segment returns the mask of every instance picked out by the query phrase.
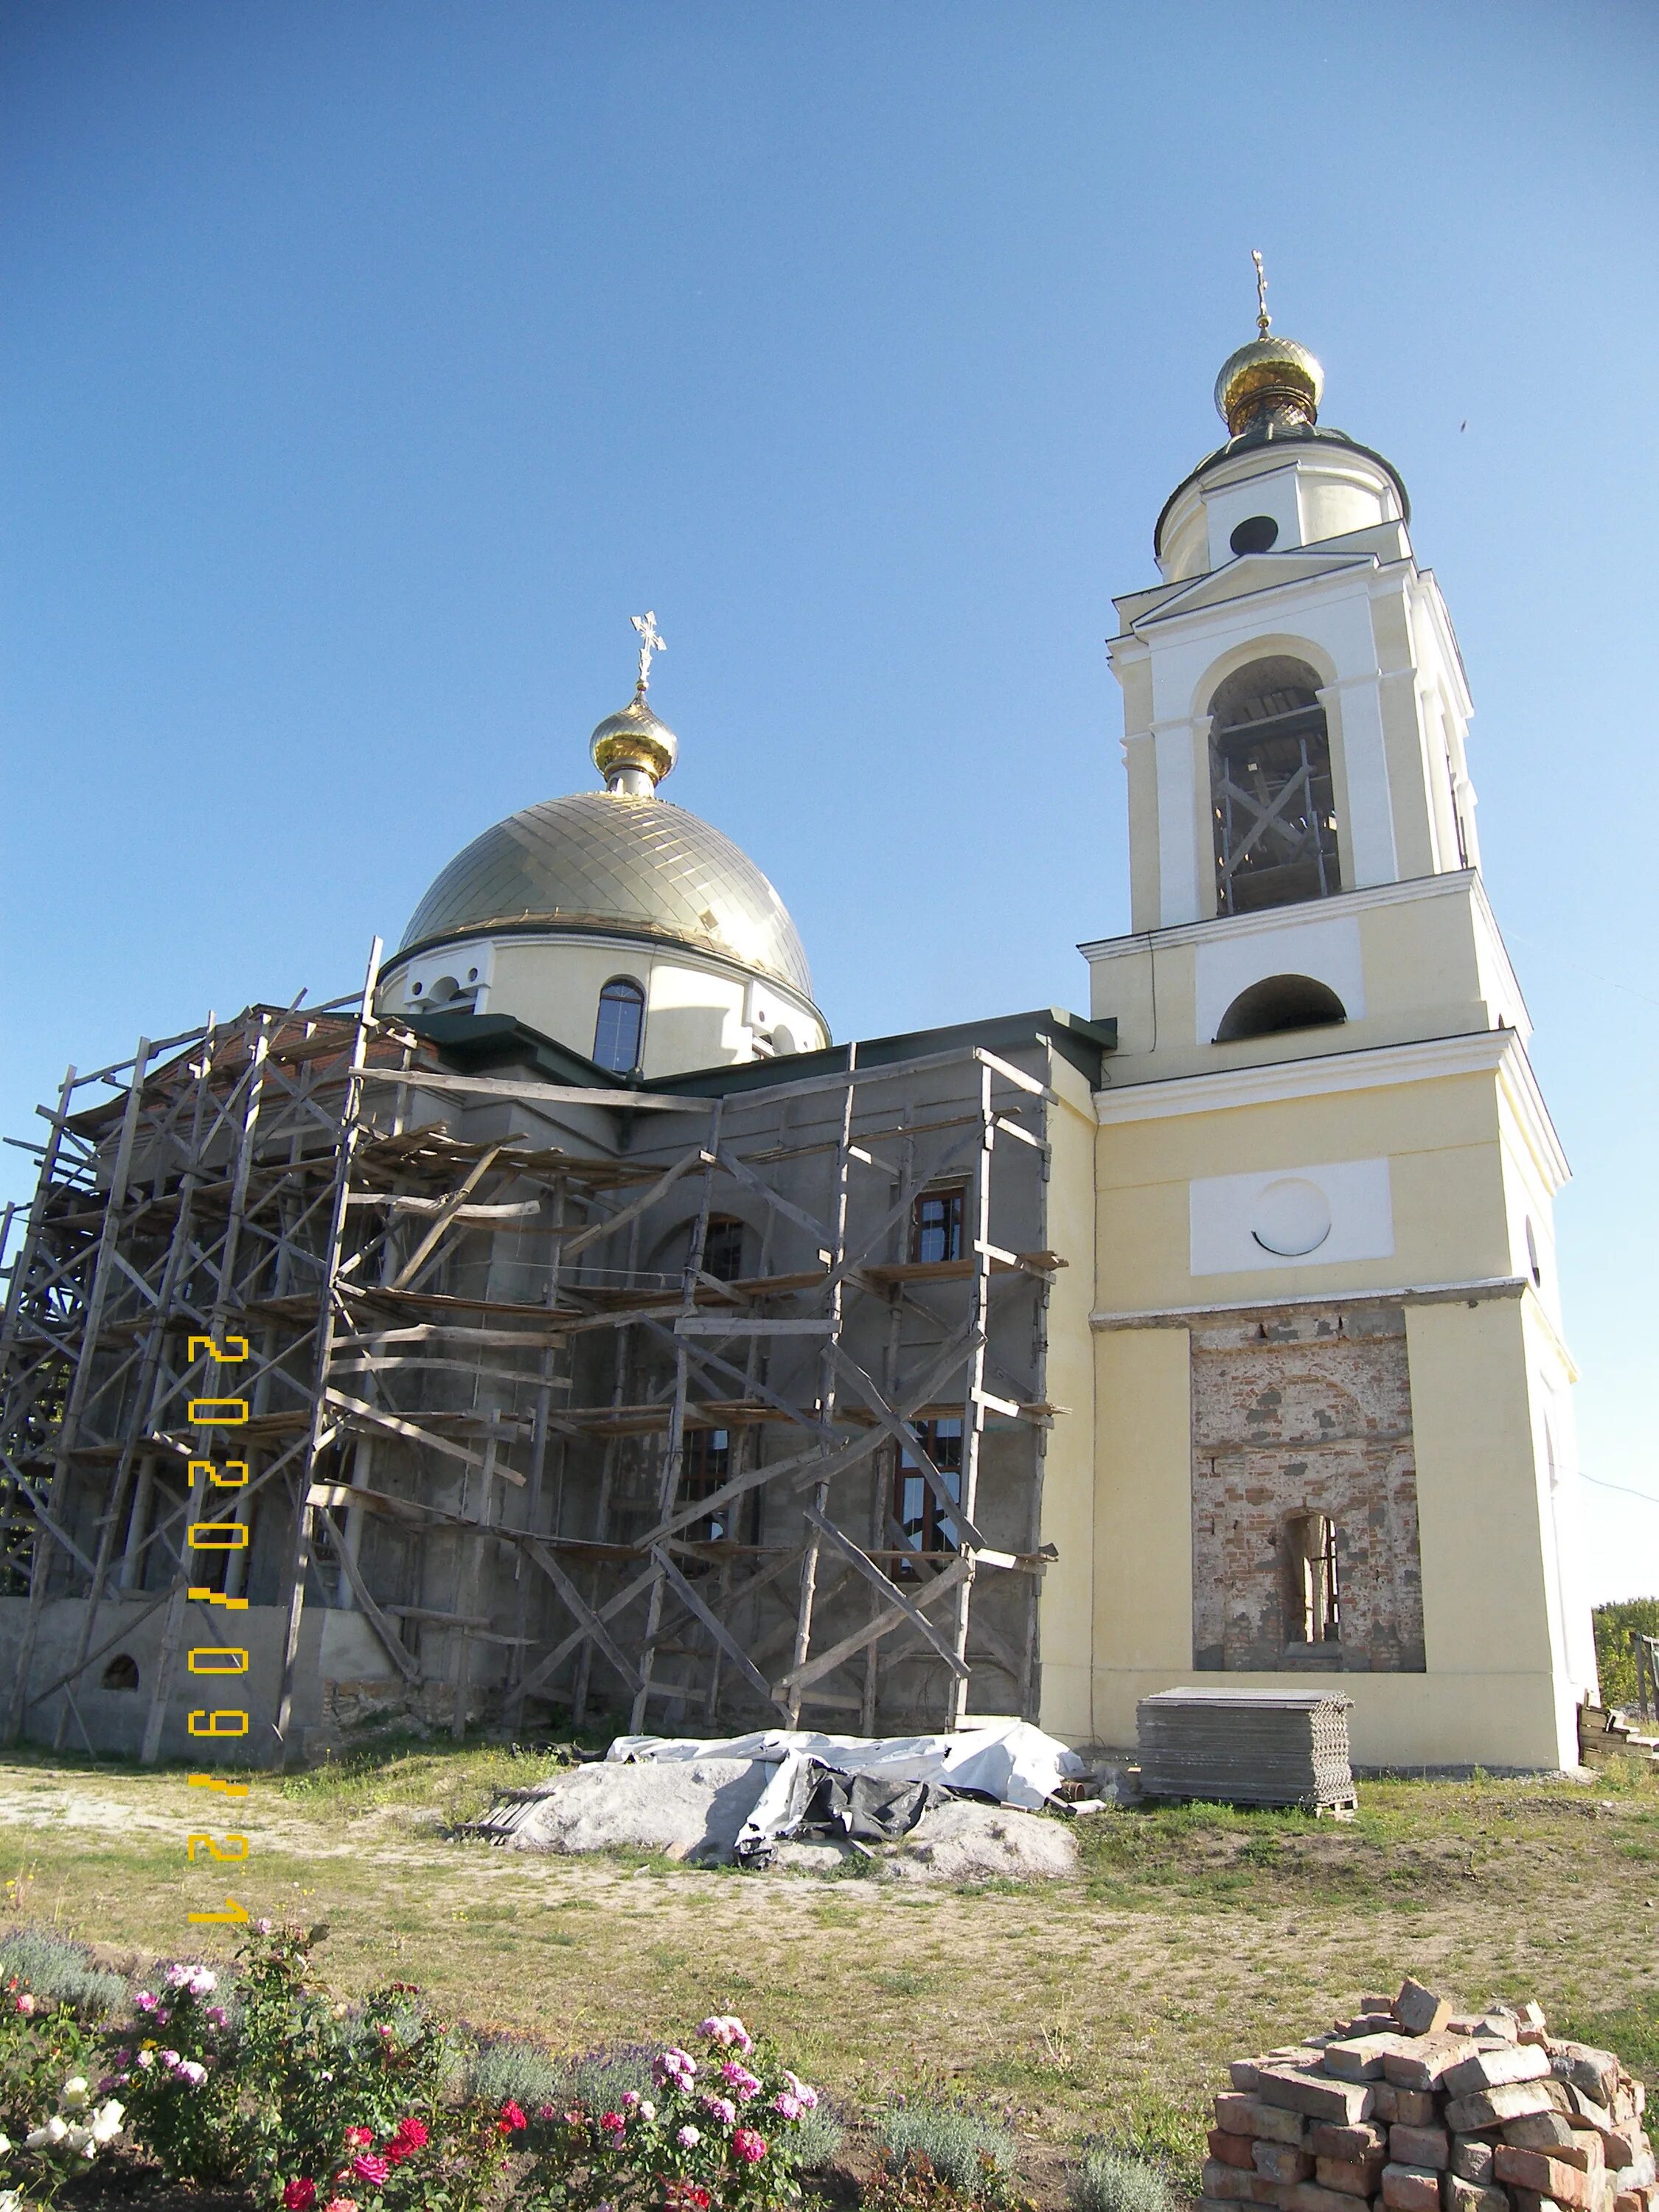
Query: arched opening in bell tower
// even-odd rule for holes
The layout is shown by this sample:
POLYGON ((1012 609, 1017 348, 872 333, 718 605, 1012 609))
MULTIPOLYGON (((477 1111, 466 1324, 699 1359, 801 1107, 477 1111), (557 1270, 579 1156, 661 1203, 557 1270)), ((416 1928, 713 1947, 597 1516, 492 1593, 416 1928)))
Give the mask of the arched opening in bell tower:
POLYGON ((1210 756, 1218 912, 1225 915, 1323 897, 1341 889, 1328 731, 1316 672, 1301 660, 1279 654, 1253 662, 1225 679, 1210 702, 1210 756))

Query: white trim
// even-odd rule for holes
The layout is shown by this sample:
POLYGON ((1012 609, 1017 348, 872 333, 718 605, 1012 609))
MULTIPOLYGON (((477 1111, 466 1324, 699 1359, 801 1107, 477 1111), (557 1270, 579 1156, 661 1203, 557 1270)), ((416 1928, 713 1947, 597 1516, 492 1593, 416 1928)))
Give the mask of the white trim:
POLYGON ((1089 1323, 1095 1331, 1178 1325, 1188 1321, 1236 1314, 1259 1314, 1279 1310, 1328 1307, 1334 1304, 1453 1303, 1463 1299, 1522 1298, 1533 1287, 1523 1277, 1493 1277, 1446 1282, 1342 1291, 1334 1289, 1277 1297, 1269 1293, 1248 1300, 1236 1299, 1166 1308, 1091 1311, 1089 1323))
POLYGON ((1501 1029, 1141 1083, 1094 1092, 1096 1118, 1100 1126, 1115 1126, 1502 1070, 1502 1090, 1544 1171, 1554 1176, 1556 1189, 1571 1179, 1571 1170, 1529 1063, 1520 1032, 1501 1029))
POLYGON ((1465 869, 1337 892, 1327 897, 1231 916, 1224 916, 1079 943, 1078 950, 1089 959, 1157 938, 1160 945, 1211 941, 1223 935, 1242 936, 1299 925, 1332 914, 1348 914, 1430 896, 1445 896, 1473 884, 1477 888, 1481 905, 1496 936, 1498 933, 1476 870, 1465 869))
POLYGON ((1155 629, 1194 625, 1225 610, 1242 609, 1271 596, 1282 598, 1284 605, 1293 606, 1320 596, 1335 596, 1321 589, 1334 578, 1363 579, 1364 596, 1370 599, 1369 580, 1411 565, 1406 558, 1384 562, 1375 553, 1352 556, 1322 563, 1317 569, 1238 592, 1212 592, 1200 599, 1198 595, 1203 587, 1228 574, 1228 570, 1211 571, 1189 581, 1181 596, 1192 604, 1164 604, 1132 623, 1131 632, 1139 636, 1155 629))
POLYGON ((1447 1037, 1160 1079, 1095 1092, 1097 1121, 1107 1126, 1262 1104, 1494 1070, 1519 1041, 1516 1031, 1504 1030, 1474 1031, 1447 1037))

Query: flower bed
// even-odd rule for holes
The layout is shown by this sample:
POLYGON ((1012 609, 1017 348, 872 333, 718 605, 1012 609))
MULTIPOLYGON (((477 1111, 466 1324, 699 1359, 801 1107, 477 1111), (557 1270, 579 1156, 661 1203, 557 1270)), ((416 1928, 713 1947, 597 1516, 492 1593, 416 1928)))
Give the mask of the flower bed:
POLYGON ((427 2010, 412 1985, 390 1983, 355 2004, 337 1998, 313 1975, 311 1949, 320 1934, 261 1925, 243 1950, 241 1972, 225 1990, 212 1968, 184 1960, 167 1966, 109 2020, 11 1980, 0 2023, 0 2212, 51 2203, 65 2184, 112 2150, 148 2154, 173 2181, 240 2186, 258 2203, 294 2212, 460 2212, 488 2203, 568 2212, 775 2212, 799 2198, 803 2148, 823 2143, 817 2093, 732 2014, 710 2015, 691 2041, 656 2052, 645 2082, 608 2099, 604 2071, 592 2077, 599 2098, 573 2094, 528 2108, 514 2095, 481 2097, 465 2084, 459 2040, 427 2010))

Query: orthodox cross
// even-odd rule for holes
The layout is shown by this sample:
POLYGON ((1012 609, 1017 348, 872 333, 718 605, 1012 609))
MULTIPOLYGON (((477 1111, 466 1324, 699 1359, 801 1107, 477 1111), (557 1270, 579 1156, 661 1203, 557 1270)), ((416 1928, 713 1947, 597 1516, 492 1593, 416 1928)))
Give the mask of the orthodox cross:
POLYGON ((1269 335, 1270 319, 1267 307, 1267 283, 1262 255, 1259 251, 1252 250, 1252 259, 1255 267, 1258 299, 1258 328, 1261 337, 1264 339, 1269 335))
POLYGON ((653 653, 667 649, 665 642, 656 629, 654 611, 648 611, 642 616, 636 615, 629 618, 640 638, 639 670, 636 689, 642 696, 648 689, 650 664, 653 653))

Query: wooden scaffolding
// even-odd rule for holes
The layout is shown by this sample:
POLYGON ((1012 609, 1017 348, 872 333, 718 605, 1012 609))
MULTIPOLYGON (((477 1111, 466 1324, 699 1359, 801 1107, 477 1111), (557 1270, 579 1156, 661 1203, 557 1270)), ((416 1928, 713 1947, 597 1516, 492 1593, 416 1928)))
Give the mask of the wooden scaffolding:
POLYGON ((0 1489, 7 1577, 23 1619, 8 1727, 93 1746, 86 1687, 146 1621, 161 1630, 132 1747, 156 1759, 179 1701, 186 1639, 225 1637, 185 1535, 193 1516, 219 1512, 250 1533, 215 1572, 219 1594, 249 1599, 252 1755, 281 1763, 316 1717, 319 1611, 358 1613, 410 1711, 522 1728, 527 1706, 626 1715, 633 1731, 764 1724, 957 1725, 969 1711, 1036 1712, 1046 1398, 1047 1194, 1050 1092, 1038 1077, 970 1044, 909 1061, 790 1077, 785 1062, 698 1095, 599 1090, 477 1069, 372 1006, 378 947, 362 993, 313 1012, 262 1006, 64 1084, 52 1110, 0 1325, 0 1489), (191 1403, 234 1387, 248 1407, 230 1445, 245 1475, 213 1503, 191 1403), (951 1191, 950 1230, 921 1254, 913 1231, 921 1198, 951 1191), (896 1503, 896 1468, 927 1508, 907 1522, 896 1503), (217 1370, 208 1346, 246 1340, 246 1361, 217 1370))

